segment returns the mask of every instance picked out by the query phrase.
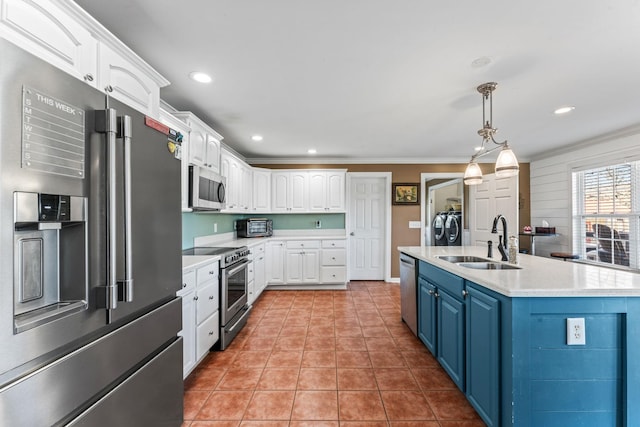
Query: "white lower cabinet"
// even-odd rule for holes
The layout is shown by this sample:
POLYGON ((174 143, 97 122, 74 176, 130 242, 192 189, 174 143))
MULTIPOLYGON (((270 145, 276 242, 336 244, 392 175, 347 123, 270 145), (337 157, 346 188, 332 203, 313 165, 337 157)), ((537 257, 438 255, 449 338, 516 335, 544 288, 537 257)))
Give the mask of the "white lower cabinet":
POLYGON ((346 283, 346 240, 342 239, 335 239, 331 240, 322 240, 322 254, 320 272, 320 279, 322 283, 331 284, 342 283, 346 283))
POLYGON ((286 284, 313 283, 319 283, 320 240, 307 240, 297 241, 287 241, 286 258, 285 262, 286 280, 286 284))
POLYGON ((186 378, 206 355, 210 349, 219 339, 219 262, 217 260, 183 268, 183 289, 176 294, 182 297, 182 312, 183 328, 179 334, 183 339, 183 377, 186 378))
POLYGON ((266 286, 266 243, 260 243, 260 244, 249 246, 250 252, 249 258, 250 262, 248 268, 248 304, 253 304, 259 297, 266 286))
POLYGON ((285 268, 285 243, 282 241, 274 241, 266 242, 266 272, 267 282, 270 284, 278 285, 286 283, 284 274, 285 268))

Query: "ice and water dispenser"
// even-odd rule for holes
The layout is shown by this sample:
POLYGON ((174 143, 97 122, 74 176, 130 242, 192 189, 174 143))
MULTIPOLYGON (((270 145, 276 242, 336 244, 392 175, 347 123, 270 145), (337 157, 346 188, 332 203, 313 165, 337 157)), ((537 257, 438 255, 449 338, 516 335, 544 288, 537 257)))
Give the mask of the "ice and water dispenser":
POLYGON ((15 333, 19 333, 51 321, 71 313, 86 309, 87 305, 87 202, 86 198, 66 195, 14 192, 14 313, 15 333))

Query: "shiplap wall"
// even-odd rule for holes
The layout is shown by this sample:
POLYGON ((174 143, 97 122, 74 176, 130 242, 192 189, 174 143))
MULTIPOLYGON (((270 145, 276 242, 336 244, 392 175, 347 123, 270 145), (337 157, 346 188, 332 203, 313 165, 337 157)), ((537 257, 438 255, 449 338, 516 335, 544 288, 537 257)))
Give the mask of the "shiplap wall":
POLYGON ((567 151, 530 162, 531 227, 542 226, 542 221, 546 220, 561 235, 554 237, 536 237, 536 255, 548 257, 551 252, 572 252, 572 190, 571 175, 572 171, 640 159, 640 129, 636 128, 620 136, 604 138, 586 143, 582 146, 578 145, 567 151))

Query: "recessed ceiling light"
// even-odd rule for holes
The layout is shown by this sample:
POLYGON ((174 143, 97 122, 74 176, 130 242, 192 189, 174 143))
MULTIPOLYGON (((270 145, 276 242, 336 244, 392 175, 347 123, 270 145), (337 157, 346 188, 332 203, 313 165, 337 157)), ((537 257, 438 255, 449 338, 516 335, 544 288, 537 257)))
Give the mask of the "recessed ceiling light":
POLYGON ((308 154, 316 154, 317 152, 317 150, 315 149, 309 149, 308 152, 308 154))
POLYGON ((575 106, 562 106, 564 107, 557 108, 554 112, 554 114, 559 115, 565 114, 570 112, 574 110, 575 108, 575 106))
POLYGON ((194 71, 189 74, 189 77, 193 80, 200 83, 209 83, 212 81, 212 77, 207 74, 202 72, 198 72, 194 71))
POLYGON ((250 138, 254 141, 258 142, 263 140, 263 136, 259 135, 254 135, 250 138))

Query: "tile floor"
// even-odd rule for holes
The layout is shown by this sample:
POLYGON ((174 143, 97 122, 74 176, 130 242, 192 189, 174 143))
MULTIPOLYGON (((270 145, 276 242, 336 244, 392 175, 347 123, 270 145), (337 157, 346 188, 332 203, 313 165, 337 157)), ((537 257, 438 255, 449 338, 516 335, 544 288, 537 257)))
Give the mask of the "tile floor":
POLYGON ((400 319, 399 285, 389 282, 350 282, 347 291, 266 291, 255 305, 247 325, 225 352, 211 352, 185 382, 184 427, 222 426, 229 427, 336 427, 340 426, 381 427, 479 427, 485 425, 433 357, 400 319))

